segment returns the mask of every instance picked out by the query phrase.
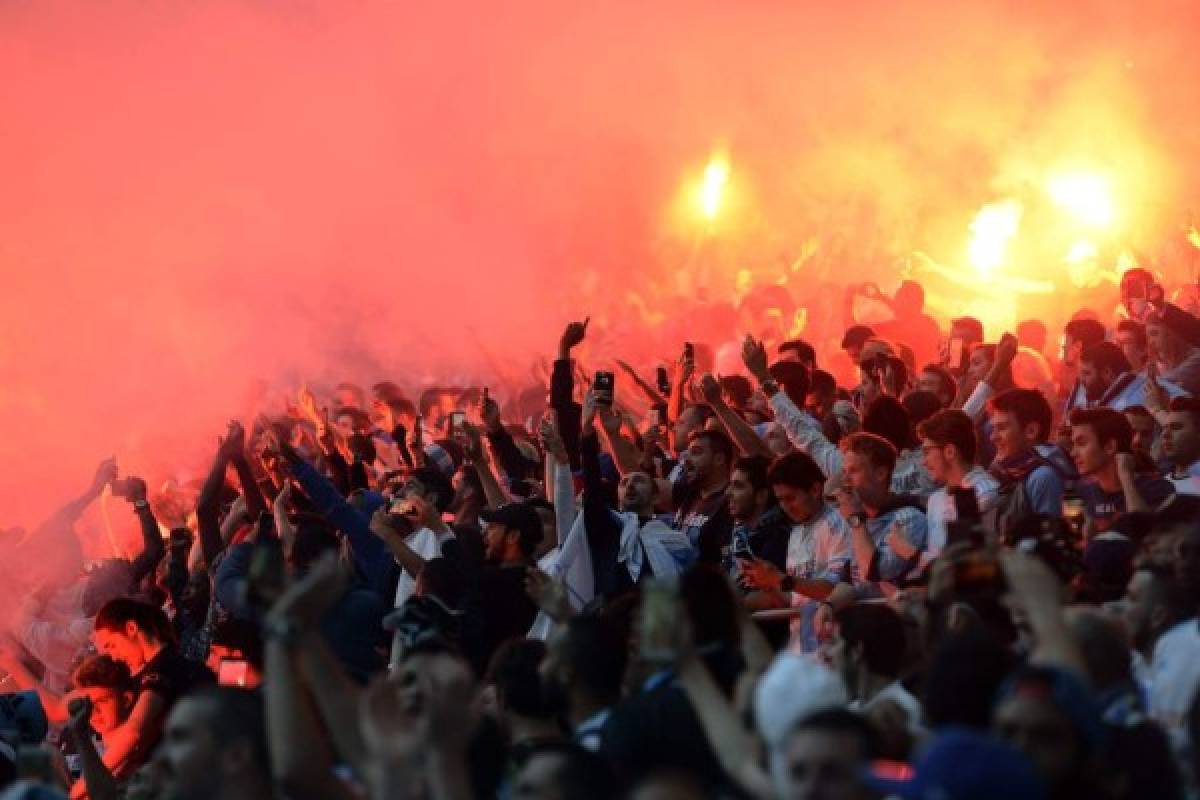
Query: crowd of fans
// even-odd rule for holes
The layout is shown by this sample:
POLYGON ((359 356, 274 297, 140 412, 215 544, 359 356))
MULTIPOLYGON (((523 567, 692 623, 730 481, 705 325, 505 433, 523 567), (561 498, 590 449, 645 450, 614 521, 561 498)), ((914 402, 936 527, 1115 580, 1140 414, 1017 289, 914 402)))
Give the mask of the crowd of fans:
POLYGON ((0 532, 0 578, 13 597, 0 662, 0 782, 8 797, 137 798, 528 798, 1179 798, 1200 796, 1200 622, 1200 320, 1171 303, 1146 269, 1124 274, 1117 318, 1080 311, 1065 327, 1061 350, 1047 353, 1047 327, 1033 320, 989 343, 978 320, 957 318, 947 331, 923 312, 920 286, 909 282, 888 302, 896 318, 872 328, 848 319, 840 354, 822 353, 800 338, 765 344, 751 335, 732 347, 742 369, 717 377, 712 363, 732 346, 698 332, 671 364, 584 363, 589 321, 567 324, 544 386, 422 390, 414 402, 396 382, 300 392, 287 412, 229 424, 199 490, 158 489, 104 461, 89 488, 34 532, 0 532), (85 564, 75 523, 101 495, 125 499, 142 532, 138 553, 85 564), (858 366, 855 386, 821 367, 836 356, 858 366))

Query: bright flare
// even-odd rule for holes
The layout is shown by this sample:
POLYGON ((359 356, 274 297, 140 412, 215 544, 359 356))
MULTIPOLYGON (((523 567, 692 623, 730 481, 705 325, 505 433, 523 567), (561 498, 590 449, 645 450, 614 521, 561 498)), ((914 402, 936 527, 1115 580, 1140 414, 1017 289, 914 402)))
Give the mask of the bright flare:
POLYGON ((1080 264, 1090 262, 1094 260, 1098 254, 1098 249, 1090 240, 1082 239, 1075 242, 1071 247, 1066 257, 1067 264, 1080 264))
POLYGON ((1105 228, 1112 224, 1116 216, 1111 184, 1106 176, 1094 173, 1076 172, 1051 176, 1047 182, 1046 189, 1054 203, 1079 223, 1096 228, 1105 228))
POLYGON ((715 157, 707 166, 705 170, 699 196, 700 207, 704 217, 710 221, 714 220, 718 214, 729 175, 729 166, 726 160, 719 157, 715 157))
POLYGON ((1005 262, 1008 243, 1017 232, 1023 211, 1022 205, 1013 199, 984 205, 970 225, 972 237, 968 245, 968 257, 970 262, 981 275, 986 277, 1005 262))

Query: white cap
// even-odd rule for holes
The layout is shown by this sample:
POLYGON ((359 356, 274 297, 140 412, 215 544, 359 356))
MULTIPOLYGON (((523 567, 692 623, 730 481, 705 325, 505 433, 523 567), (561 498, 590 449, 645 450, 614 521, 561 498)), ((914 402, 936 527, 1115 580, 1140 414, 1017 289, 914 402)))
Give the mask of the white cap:
POLYGON ((818 712, 846 707, 849 701, 848 693, 842 680, 836 673, 812 659, 786 652, 779 654, 764 674, 755 691, 755 716, 759 731, 769 748, 777 747, 788 733, 802 720, 818 712))

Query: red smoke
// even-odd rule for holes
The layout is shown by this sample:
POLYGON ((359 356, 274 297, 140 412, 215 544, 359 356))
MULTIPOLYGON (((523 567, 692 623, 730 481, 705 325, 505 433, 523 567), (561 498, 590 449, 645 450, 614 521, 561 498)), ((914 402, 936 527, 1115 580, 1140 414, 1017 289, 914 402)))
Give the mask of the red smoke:
MULTIPOLYGON (((0 416, 3 420, 0 525, 33 525, 53 504, 86 485, 96 460, 114 452, 132 472, 199 471, 227 417, 244 412, 253 381, 291 388, 301 379, 471 380, 485 369, 477 342, 520 359, 550 351, 563 320, 604 306, 579 290, 593 279, 600 294, 665 289, 685 265, 688 239, 667 211, 681 181, 719 146, 728 151, 747 204, 717 251, 726 278, 744 266, 769 279, 819 231, 840 235, 852 277, 894 285, 894 261, 917 248, 952 263, 961 256, 968 222, 1018 164, 1075 149, 1134 152, 1121 169, 1153 182, 1139 206, 1140 236, 1152 244, 1177 231, 1191 200, 1200 145, 1200 8, 1191 2, 919 3, 401 3, 342 0, 177 3, 89 2, 6 3, 0 10, 0 271, 0 416)), ((633 322, 615 313, 605 321, 610 331, 633 322)))

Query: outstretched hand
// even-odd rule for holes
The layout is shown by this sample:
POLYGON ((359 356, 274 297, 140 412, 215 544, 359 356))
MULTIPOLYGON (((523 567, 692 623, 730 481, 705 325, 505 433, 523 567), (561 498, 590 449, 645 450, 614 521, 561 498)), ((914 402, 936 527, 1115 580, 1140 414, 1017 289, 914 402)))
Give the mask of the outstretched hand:
POLYGON ((707 373, 701 377, 699 384, 700 391, 703 398, 710 406, 716 406, 722 402, 722 389, 718 380, 711 374, 707 373))
POLYGON ((226 459, 232 459, 242 457, 245 451, 245 432, 241 422, 232 419, 228 424, 227 433, 220 441, 219 454, 226 459))
POLYGON ((560 356, 566 357, 572 349, 580 344, 585 339, 587 328, 590 323, 590 316, 582 322, 572 322, 567 325, 560 339, 560 356))
POLYGON ((115 457, 110 457, 99 464, 94 475, 92 488, 98 492, 118 478, 118 469, 115 457))
POLYGON ((770 379, 770 374, 768 370, 767 355, 765 345, 748 334, 743 341, 742 350, 742 359, 747 369, 760 383, 770 379))

